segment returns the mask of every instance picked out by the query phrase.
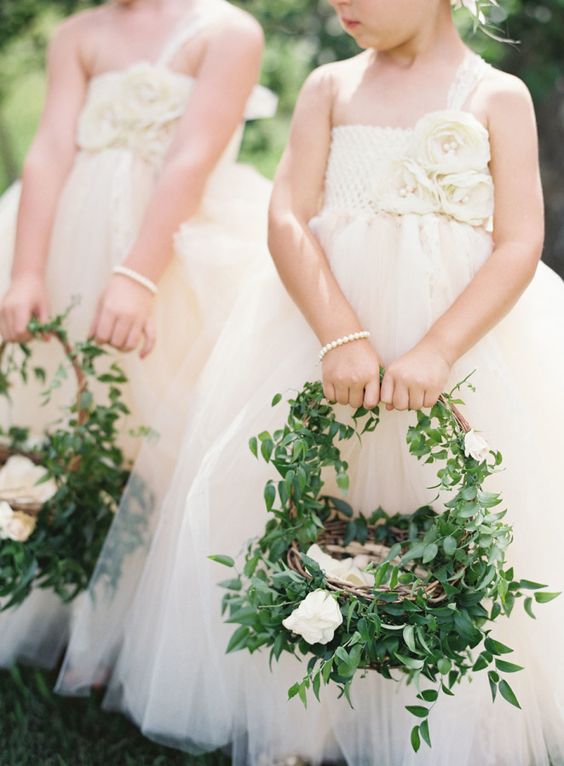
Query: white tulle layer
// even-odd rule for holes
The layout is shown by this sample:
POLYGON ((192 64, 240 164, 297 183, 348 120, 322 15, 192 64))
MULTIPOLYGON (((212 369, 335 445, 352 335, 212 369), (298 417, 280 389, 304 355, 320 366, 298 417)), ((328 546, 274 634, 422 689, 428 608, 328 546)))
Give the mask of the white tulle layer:
MULTIPOLYGON (((175 458, 182 435, 188 395, 205 364, 225 320, 238 295, 238 286, 259 263, 268 259, 265 231, 270 184, 252 168, 226 161, 216 169, 209 182, 199 214, 181 227, 176 237, 173 258, 159 286, 156 302, 157 345, 153 353, 142 362, 136 354, 112 355, 123 367, 130 381, 123 393, 132 413, 123 429, 122 445, 131 460, 138 452, 140 441, 127 435, 139 423, 157 429, 160 459, 175 458), (177 392, 165 399, 164 393, 169 388, 177 392)), ((76 296, 80 302, 69 314, 68 325, 72 338, 86 338, 99 297, 115 265, 120 262, 137 231, 156 178, 153 168, 124 150, 111 150, 97 154, 79 154, 60 202, 50 248, 47 279, 52 314, 66 310, 76 296)), ((42 665, 52 665, 66 640, 68 617, 56 619, 62 608, 50 594, 38 593, 23 607, 0 615, 0 665, 5 666, 19 658, 42 665)), ((68 379, 47 409, 40 407, 39 387, 32 384, 14 389, 10 406, 0 402, 2 425, 29 426, 35 434, 61 415, 58 407, 69 405, 74 394, 73 379, 68 379)), ((20 191, 17 184, 0 201, 0 294, 8 288, 20 191)), ((59 347, 52 341, 48 344, 35 343, 34 363, 54 372, 62 360, 59 347)))
MULTIPOLYGON (((287 701, 286 688, 303 674, 303 667, 287 657, 269 673, 266 655, 224 654, 231 629, 221 622, 218 583, 227 571, 205 558, 213 552, 240 556, 246 540, 263 530, 266 519, 261 490, 272 469, 256 461, 247 450, 248 437, 281 424, 286 416, 283 404, 272 410, 269 403, 276 392, 289 393, 320 375, 317 340, 284 292, 268 265, 245 286, 191 400, 176 471, 159 474, 159 445, 146 445, 136 465, 136 476, 148 482, 155 493, 154 513, 147 521, 147 546, 128 556, 119 548, 130 523, 141 514, 133 487, 126 494, 88 596, 77 615, 59 689, 79 694, 101 678, 109 683, 106 706, 126 712, 150 738, 194 752, 231 745, 235 765, 268 764, 295 752, 315 763, 341 757, 352 766, 544 766, 564 764, 564 599, 539 608, 536 623, 518 612, 493 633, 516 648, 515 660, 528 669, 511 679, 524 707, 522 713, 501 700, 492 705, 486 679, 463 684, 454 698, 443 698, 431 714, 433 749, 412 753, 408 736, 413 720, 402 706, 413 700, 413 691, 371 674, 353 685, 353 711, 329 689, 305 711, 298 700, 287 701), (111 586, 106 572, 119 561, 123 572, 116 589, 111 586)), ((457 364, 451 376, 453 385, 473 370, 477 393, 466 392, 468 419, 505 455, 505 469, 494 482, 503 491, 517 538, 510 554, 520 576, 548 583, 552 590, 564 589, 564 567, 561 554, 564 526, 561 474, 564 424, 564 284, 543 265, 532 284, 510 316, 457 364)), ((409 348, 456 297, 491 252, 491 240, 485 233, 436 217, 354 219, 328 212, 311 222, 341 284, 386 363, 409 348)), ((413 414, 384 412, 380 427, 358 447, 348 446, 352 469, 350 501, 359 510, 411 511, 429 498, 432 475, 407 453, 404 434, 413 414)))

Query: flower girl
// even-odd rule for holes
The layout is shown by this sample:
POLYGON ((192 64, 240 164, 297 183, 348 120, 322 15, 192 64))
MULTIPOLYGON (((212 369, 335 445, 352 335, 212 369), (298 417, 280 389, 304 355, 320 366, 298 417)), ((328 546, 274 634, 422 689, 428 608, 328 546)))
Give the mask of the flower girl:
MULTIPOLYGON (((267 259, 265 240, 269 184, 253 170, 235 163, 244 120, 271 115, 275 106, 275 96, 256 84, 262 51, 262 31, 253 18, 223 0, 116 0, 68 19, 57 31, 50 46, 47 99, 39 130, 25 163, 22 183, 9 190, 0 202, 0 286, 6 291, 0 309, 0 333, 5 341, 26 341, 28 320, 65 312, 77 297, 79 302, 70 312, 67 326, 74 341, 91 336, 123 353, 118 359, 130 381, 124 395, 132 414, 129 425, 152 426, 165 389, 173 379, 182 396, 174 401, 174 411, 158 421, 162 450, 176 453, 177 422, 183 403, 219 333, 228 308, 236 298, 238 284, 254 261, 267 259)), ((52 664, 65 637, 61 607, 49 593, 37 592, 18 612, 0 616, 0 664, 8 664, 17 657, 52 664)), ((61 414, 54 403, 69 404, 72 395, 64 385, 51 406, 40 408, 39 386, 12 392, 9 419, 38 433, 61 414)), ((61 361, 54 343, 36 343, 34 363, 54 372, 61 361)), ((124 447, 132 458, 138 445, 124 434, 124 447)))
MULTIPOLYGON (((523 710, 491 702, 487 679, 463 682, 455 695, 432 710, 433 747, 413 754, 409 743, 411 690, 371 673, 352 684, 353 709, 328 688, 305 710, 297 699, 287 701, 287 687, 305 673, 290 656, 269 669, 267 653, 224 653, 232 630, 221 622, 218 583, 225 571, 205 557, 216 552, 239 558, 247 540, 261 534, 267 521, 261 492, 272 471, 248 453, 248 437, 281 427, 284 415, 269 406, 275 392, 289 393, 321 375, 326 397, 344 406, 385 404, 379 429, 342 449, 350 468, 349 504, 366 514, 381 505, 390 515, 433 501, 429 472, 409 454, 404 435, 416 409, 433 405, 439 394, 474 371, 475 393, 465 392, 467 417, 505 457, 505 470, 494 477, 507 502, 515 533, 510 562, 559 591, 564 587, 564 568, 560 550, 564 532, 560 478, 564 421, 564 284, 539 261, 544 233, 534 112, 523 83, 491 67, 464 46, 452 21, 451 0, 331 0, 342 26, 365 50, 353 59, 320 67, 306 82, 297 105, 289 144, 277 176, 271 209, 270 246, 279 274, 301 313, 266 270, 249 281, 200 380, 191 405, 178 466, 165 499, 155 511, 154 526, 139 579, 128 577, 128 561, 116 593, 106 577, 135 498, 127 496, 72 635, 59 689, 76 694, 110 669, 106 705, 126 712, 151 738, 194 752, 230 744, 235 764, 272 764, 294 753, 314 763, 342 759, 353 766, 454 766, 546 766, 564 763, 564 665, 560 658, 564 627, 564 603, 559 599, 545 607, 535 623, 517 611, 496 630, 502 642, 506 631, 525 670, 513 682, 523 710), (379 366, 386 371, 380 387, 379 366)), ((483 18, 487 3, 462 3, 483 18)))

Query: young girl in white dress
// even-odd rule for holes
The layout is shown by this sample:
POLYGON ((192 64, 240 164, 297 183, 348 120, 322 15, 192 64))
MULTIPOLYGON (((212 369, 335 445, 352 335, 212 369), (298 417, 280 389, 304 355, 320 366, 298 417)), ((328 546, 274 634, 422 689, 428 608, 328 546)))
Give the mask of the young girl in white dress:
MULTIPOLYGON (((273 764, 294 753, 313 763, 341 759, 353 766, 559 766, 564 763, 564 603, 560 598, 539 610, 536 622, 516 609, 510 620, 500 620, 494 635, 516 647, 515 660, 527 668, 512 679, 522 711, 501 700, 492 705, 487 678, 462 683, 453 698, 444 698, 432 711, 433 748, 413 753, 409 740, 413 691, 372 673, 352 684, 353 709, 329 687, 305 710, 297 699, 287 702, 287 688, 306 671, 288 655, 270 671, 267 652, 224 654, 232 629, 220 617, 222 568, 205 558, 215 552, 239 557, 246 540, 262 533, 267 519, 261 490, 273 469, 253 459, 247 448, 248 437, 283 425, 284 412, 269 405, 275 392, 289 393, 322 375, 326 398, 345 407, 383 403, 381 425, 359 445, 349 442, 344 455, 351 465, 350 504, 359 511, 410 512, 433 498, 426 469, 408 453, 405 436, 417 408, 432 406, 439 395, 474 370, 475 393, 465 391, 465 415, 504 456, 505 470, 494 477, 507 505, 516 536, 509 556, 517 571, 560 591, 564 586, 561 550, 564 528, 561 474, 564 424, 564 284, 540 261, 543 237, 542 204, 534 113, 528 91, 520 81, 489 66, 463 44, 452 21, 450 0, 331 0, 343 27, 366 51, 349 60, 320 67, 306 82, 296 109, 289 145, 278 173, 272 204, 270 247, 281 277, 302 314, 267 270, 255 278, 235 308, 192 398, 179 465, 163 503, 155 510, 155 524, 139 579, 124 576, 115 594, 104 576, 119 544, 119 517, 73 632, 59 689, 80 693, 102 673, 108 674, 107 707, 125 711, 151 738, 194 752, 230 745, 235 764, 273 764), (371 335, 330 350, 319 367, 319 347, 359 331, 371 335), (379 365, 387 370, 380 388, 379 365)), ((124 526, 134 498, 126 496, 120 515, 124 526)))
MULTIPOLYGON (((134 457, 139 444, 125 435, 133 425, 153 426, 164 390, 172 383, 184 394, 174 401, 174 412, 159 417, 160 448, 175 455, 183 403, 210 351, 240 282, 254 260, 268 259, 264 240, 270 184, 252 169, 235 163, 245 119, 272 115, 275 96, 256 84, 262 51, 262 30, 253 18, 223 0, 117 0, 70 18, 57 31, 50 46, 47 99, 39 130, 24 165, 23 183, 10 189, 0 203, 0 290, 5 294, 0 307, 0 333, 5 341, 26 341, 28 320, 63 313, 78 296, 79 302, 69 314, 67 326, 73 341, 91 336, 119 351, 118 359, 130 381, 124 393, 132 414, 124 429, 123 444, 129 457, 134 457)), ((19 658, 52 665, 66 634, 64 612, 54 595, 39 590, 18 611, 0 616, 0 665, 19 658)), ((13 390, 7 420, 37 432, 61 415, 56 405, 72 402, 72 392, 64 386, 51 406, 42 408, 37 386, 13 390)), ((61 361, 57 344, 35 342, 34 363, 54 371, 61 361)))

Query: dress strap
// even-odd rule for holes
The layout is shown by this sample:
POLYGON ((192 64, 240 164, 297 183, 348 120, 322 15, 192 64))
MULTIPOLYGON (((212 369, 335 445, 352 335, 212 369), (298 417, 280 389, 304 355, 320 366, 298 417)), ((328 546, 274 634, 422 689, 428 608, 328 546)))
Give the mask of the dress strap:
POLYGON ((208 25, 216 13, 219 3, 214 1, 206 0, 206 5, 205 9, 199 4, 179 25, 165 45, 157 61, 158 66, 169 66, 174 57, 184 44, 191 38, 200 32, 204 27, 208 25))
POLYGON ((478 55, 474 53, 468 53, 459 67, 449 91, 447 109, 461 110, 464 106, 475 89, 486 73, 491 67, 478 55))

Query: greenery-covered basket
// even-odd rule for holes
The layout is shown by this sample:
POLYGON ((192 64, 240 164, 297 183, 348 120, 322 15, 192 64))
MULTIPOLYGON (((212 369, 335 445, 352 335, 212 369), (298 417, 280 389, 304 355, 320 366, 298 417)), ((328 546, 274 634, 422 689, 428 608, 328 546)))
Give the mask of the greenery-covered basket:
MULTIPOLYGON (((464 676, 487 669, 493 699, 498 693, 517 708, 519 703, 505 676, 523 668, 503 658, 513 650, 490 636, 491 626, 501 615, 510 615, 516 600, 524 595, 526 611, 532 616, 532 602, 545 603, 559 595, 543 591, 544 585, 515 577, 514 571, 505 564, 505 553, 513 538, 498 494, 485 491, 484 481, 499 468, 502 458, 469 425, 456 407, 462 402, 454 397, 462 384, 441 398, 429 412, 417 412, 417 421, 407 432, 408 449, 417 460, 437 464, 437 500, 449 494, 439 513, 429 506, 391 517, 381 508, 368 515, 358 514, 342 498, 325 495, 322 472, 332 470, 343 493, 349 488, 348 465, 342 458, 339 443, 376 430, 380 410, 357 409, 350 425, 338 421, 332 406, 324 401, 321 383, 307 383, 291 403, 287 423, 274 433, 264 432, 250 441, 251 451, 273 465, 281 478, 267 482, 263 496, 270 516, 263 536, 249 544, 242 572, 221 584, 228 590, 222 603, 226 621, 237 626, 227 651, 270 649, 271 662, 285 652, 308 660, 305 675, 289 689, 289 697, 298 696, 306 705, 309 689, 319 699, 321 684, 336 683, 349 702, 353 678, 373 670, 388 679, 405 677, 416 687, 417 703, 406 708, 418 720, 411 732, 412 747, 418 751, 422 740, 431 746, 428 715, 440 692, 452 696, 454 687, 464 676)), ((233 559, 220 555, 210 557, 230 567, 237 567, 233 559)))
POLYGON ((76 381, 76 397, 41 437, 31 440, 28 429, 15 426, 0 430, 2 441, 0 448, 0 611, 21 603, 35 587, 52 589, 67 603, 86 588, 128 477, 128 469, 118 442, 123 417, 129 414, 120 390, 127 378, 116 364, 105 364, 103 372, 97 371, 98 362, 107 353, 92 341, 70 344, 64 325, 65 315, 43 324, 32 319, 30 330, 34 339, 51 338, 61 346, 63 362, 49 381, 43 368, 34 367, 31 345, 2 346, 0 350, 0 394, 9 399, 11 385, 16 379, 21 386, 34 379, 42 383, 44 404, 48 404, 52 394, 71 373, 76 381), (91 389, 96 381, 96 401, 91 389))

